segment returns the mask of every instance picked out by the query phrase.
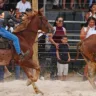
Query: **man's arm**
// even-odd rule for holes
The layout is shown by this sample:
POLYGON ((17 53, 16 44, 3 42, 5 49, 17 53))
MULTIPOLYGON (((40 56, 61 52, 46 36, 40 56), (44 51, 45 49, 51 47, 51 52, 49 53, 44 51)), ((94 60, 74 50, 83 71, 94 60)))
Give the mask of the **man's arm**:
POLYGON ((68 46, 68 61, 72 60, 71 59, 69 51, 69 44, 67 44, 68 46))
POLYGON ((4 11, 0 16, 1 19, 4 19, 4 11))
POLYGON ((23 22, 21 21, 23 20, 17 20, 14 16, 10 14, 10 19, 11 19, 16 22, 19 23, 23 22))
POLYGON ((86 33, 84 30, 84 28, 82 28, 80 34, 80 39, 83 40, 85 39, 86 33))
POLYGON ((68 61, 72 60, 71 59, 69 51, 68 54, 68 61))
POLYGON ((55 42, 52 37, 53 37, 53 34, 51 32, 48 37, 49 37, 49 41, 54 45, 56 46, 56 49, 58 49, 58 44, 56 43, 55 42))
POLYGON ((56 55, 58 60, 61 60, 60 57, 58 48, 56 51, 56 55))

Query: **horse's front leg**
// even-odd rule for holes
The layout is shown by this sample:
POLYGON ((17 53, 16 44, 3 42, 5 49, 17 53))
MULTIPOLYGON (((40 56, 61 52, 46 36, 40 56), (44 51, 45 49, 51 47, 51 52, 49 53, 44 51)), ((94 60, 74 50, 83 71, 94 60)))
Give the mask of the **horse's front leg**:
POLYGON ((32 77, 33 72, 31 68, 26 68, 28 67, 21 66, 24 71, 29 79, 28 78, 28 82, 27 85, 32 84, 33 88, 36 93, 37 94, 41 93, 43 96, 43 92, 40 91, 36 85, 35 82, 32 81, 33 75, 32 77))
POLYGON ((30 68, 32 68, 36 71, 32 72, 34 73, 33 79, 31 76, 31 80, 34 82, 36 82, 38 80, 40 73, 40 66, 36 63, 31 60, 33 59, 28 59, 30 60, 25 60, 25 61, 20 63, 21 66, 24 66, 30 68))

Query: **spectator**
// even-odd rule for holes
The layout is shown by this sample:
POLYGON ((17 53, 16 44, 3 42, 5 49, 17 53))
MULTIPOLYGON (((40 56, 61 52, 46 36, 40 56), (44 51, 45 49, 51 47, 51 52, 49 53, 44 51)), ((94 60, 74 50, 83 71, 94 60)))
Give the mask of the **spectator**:
POLYGON ((8 0, 0 0, 0 9, 4 9, 5 2, 8 0))
POLYGON ((7 66, 4 66, 4 78, 10 77, 12 74, 8 69, 7 66))
POLYGON ((27 11, 29 12, 26 12, 26 14, 23 14, 22 21, 22 23, 18 25, 17 26, 14 30, 14 32, 18 32, 22 31, 26 29, 28 25, 28 24, 32 21, 28 18, 33 17, 36 15, 36 12, 32 11, 34 12, 27 11))
MULTIPOLYGON (((18 37, 17 37, 13 34, 12 34, 4 28, 3 27, 5 26, 1 26, 4 24, 0 24, 1 28, 0 26, 0 34, 1 36, 13 41, 13 44, 17 53, 20 57, 21 61, 25 56, 23 55, 25 55, 21 50, 19 42, 18 37)), ((8 24, 8 20, 11 19, 17 22, 21 22, 17 20, 14 16, 9 13, 10 12, 0 10, 0 18, 3 19, 4 19, 5 24, 8 24)))
POLYGON ((66 36, 62 37, 62 39, 61 39, 61 44, 59 44, 59 49, 56 50, 57 59, 58 59, 58 61, 60 61, 60 62, 57 62, 58 78, 59 80, 66 80, 66 77, 68 75, 68 64, 67 63, 62 63, 63 62, 65 61, 65 62, 69 62, 70 61, 69 46, 67 42, 68 40, 66 36), (61 62, 61 63, 60 63, 61 62))
MULTIPOLYGON (((63 9, 66 10, 67 9, 65 5, 66 5, 66 0, 60 0, 60 3, 59 0, 54 0, 53 5, 53 9, 58 9, 62 6, 59 6, 62 1, 63 9)), ((73 9, 74 0, 71 0, 70 8, 73 9)))
POLYGON ((1 65, 0 68, 0 82, 4 81, 4 66, 1 65))
POLYGON ((15 67, 15 77, 17 80, 20 79, 20 65, 19 67, 18 62, 16 62, 15 67))
POLYGON ((59 9, 59 0, 54 0, 53 5, 53 9, 59 9))
POLYGON ((55 32, 54 32, 54 34, 52 34, 50 33, 50 35, 49 35, 49 41, 52 43, 50 50, 51 51, 51 54, 53 58, 52 58, 52 64, 54 64, 54 65, 51 65, 51 77, 54 78, 54 74, 55 74, 56 68, 55 67, 57 66, 57 61, 56 61, 56 49, 58 49, 58 44, 61 43, 61 38, 62 38, 62 36, 66 35, 66 29, 63 26, 64 26, 64 20, 63 17, 57 17, 55 21, 54 27, 53 27, 55 32), (55 66, 55 67, 54 66, 55 66), (55 68, 55 69, 54 68, 55 68))
POLYGON ((31 5, 30 2, 29 2, 25 0, 22 0, 18 2, 16 7, 19 12, 24 13, 25 13, 25 12, 27 8, 31 9, 31 5))
MULTIPOLYGON (((80 35, 80 39, 83 40, 89 37, 90 35, 95 34, 96 34, 96 28, 95 30, 96 26, 96 19, 93 17, 89 17, 87 21, 87 26, 82 28, 81 31, 80 35)), ((88 65, 86 64, 84 71, 84 72, 83 80, 87 80, 86 79, 88 71, 88 65)))
POLYGON ((95 3, 90 7, 90 10, 87 14, 86 12, 85 19, 87 21, 89 17, 93 17, 96 18, 96 3, 95 3))
MULTIPOLYGON (((66 5, 66 0, 62 0, 63 2, 63 9, 66 10, 67 9, 65 5, 66 5)), ((70 9, 73 9, 74 0, 71 0, 70 9)))
MULTIPOLYGON (((16 19, 13 15, 11 15, 9 11, 4 11, 0 10, 0 19, 4 19, 4 28, 7 24, 8 26, 8 20, 11 19, 15 22, 16 22, 20 23, 21 21, 16 19)), ((2 26, 3 26, 3 25, 2 24, 2 26)))
POLYGON ((80 0, 79 1, 79 8, 82 9, 80 8, 85 8, 85 6, 87 2, 87 0, 84 0, 85 1, 82 3, 80 2, 84 1, 82 0, 83 1, 80 0), (80 5, 84 4, 83 5, 83 6, 80 5))
POLYGON ((89 1, 89 7, 92 6, 93 2, 94 1, 95 1, 96 4, 96 0, 90 0, 89 1))
MULTIPOLYGON (((17 22, 14 22, 14 20, 10 19, 8 20, 8 24, 7 25, 5 24, 6 27, 5 27, 6 30, 10 31, 10 32, 13 32, 15 26, 15 23, 17 23, 17 22)), ((16 18, 16 20, 18 20, 18 21, 21 19, 18 20, 18 18, 15 17, 15 15, 16 13, 15 13, 15 9, 12 8, 10 8, 9 13, 10 15, 14 16, 15 18, 16 18)), ((20 22, 19 23, 20 23, 20 22)))

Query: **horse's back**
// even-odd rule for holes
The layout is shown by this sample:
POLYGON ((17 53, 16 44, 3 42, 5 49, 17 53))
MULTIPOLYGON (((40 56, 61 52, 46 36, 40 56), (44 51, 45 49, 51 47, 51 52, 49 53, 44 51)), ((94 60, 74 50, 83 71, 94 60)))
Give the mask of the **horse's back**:
POLYGON ((87 50, 91 52, 96 52, 96 34, 92 35, 88 38, 86 39, 85 39, 83 43, 85 43, 83 45, 87 48, 85 49, 89 49, 87 50))
POLYGON ((8 65, 12 57, 12 52, 10 42, 12 42, 7 39, 0 36, 0 65, 8 65))
POLYGON ((96 34, 92 35, 83 41, 82 45, 81 46, 81 50, 84 55, 91 61, 95 61, 96 63, 95 59, 96 51, 96 35, 94 35, 96 34))

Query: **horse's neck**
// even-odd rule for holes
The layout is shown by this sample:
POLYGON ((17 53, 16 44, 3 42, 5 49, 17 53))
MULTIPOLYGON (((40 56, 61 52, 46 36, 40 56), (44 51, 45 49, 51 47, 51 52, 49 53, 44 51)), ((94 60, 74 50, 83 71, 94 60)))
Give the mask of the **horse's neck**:
MULTIPOLYGON (((37 37, 37 32, 35 31, 32 32, 32 31, 25 30, 25 32, 23 34, 24 39, 28 42, 28 44, 32 45, 35 41, 36 35, 37 37)), ((37 29, 37 31, 38 31, 38 30, 37 29)))
POLYGON ((25 42, 29 42, 27 43, 32 45, 35 41, 35 37, 36 38, 39 27, 40 23, 40 21, 37 16, 36 18, 35 16, 34 20, 33 20, 29 23, 27 28, 25 28, 27 29, 22 32, 22 37, 27 41, 25 42))
POLYGON ((28 26, 28 27, 25 31, 24 33, 23 31, 23 33, 25 37, 23 37, 27 40, 25 41, 28 41, 28 44, 31 40, 31 44, 35 42, 35 38, 36 38, 39 27, 40 23, 40 19, 39 21, 38 17, 37 15, 35 19, 34 17, 34 21, 33 19, 28 26))

